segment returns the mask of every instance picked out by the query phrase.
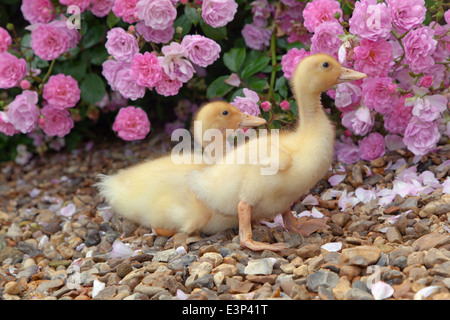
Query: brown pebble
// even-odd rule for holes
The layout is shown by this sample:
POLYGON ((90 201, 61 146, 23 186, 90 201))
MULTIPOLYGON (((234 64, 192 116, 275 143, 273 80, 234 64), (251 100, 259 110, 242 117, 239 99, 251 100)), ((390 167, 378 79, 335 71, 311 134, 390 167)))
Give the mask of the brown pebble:
POLYGON ((118 265, 116 269, 117 275, 122 278, 123 278, 133 270, 132 266, 130 264, 126 263, 122 263, 118 265))

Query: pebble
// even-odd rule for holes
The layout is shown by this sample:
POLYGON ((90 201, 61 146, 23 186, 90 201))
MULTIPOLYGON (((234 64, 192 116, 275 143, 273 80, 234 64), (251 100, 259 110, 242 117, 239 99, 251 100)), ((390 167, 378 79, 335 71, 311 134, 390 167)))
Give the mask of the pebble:
POLYGON ((249 264, 245 267, 244 272, 247 275, 268 275, 272 273, 273 269, 273 261, 267 258, 264 259, 252 260, 247 263, 249 264))
MULTIPOLYGON (((450 234, 446 231, 450 224, 450 197, 438 189, 431 194, 401 197, 397 195, 388 206, 379 206, 377 199, 340 211, 339 196, 334 195, 324 179, 310 192, 318 201, 317 208, 329 218, 329 228, 306 237, 277 228, 257 225, 253 228, 254 240, 285 243, 291 248, 278 252, 265 251, 255 252, 240 247, 238 230, 229 230, 212 236, 192 235, 186 241, 186 252, 175 251, 173 239, 152 234, 150 229, 118 216, 99 198, 93 185, 97 172, 112 172, 154 156, 145 143, 125 144, 106 148, 94 148, 86 158, 82 152, 56 154, 43 158, 33 158, 31 165, 18 166, 13 163, 1 164, 0 189, 0 206, 0 220, 4 222, 0 238, 0 290, 3 299, 116 300, 166 300, 177 299, 177 291, 181 290, 189 300, 204 299, 273 299, 370 300, 375 299, 367 287, 374 270, 381 280, 393 287, 394 293, 390 299, 413 299, 416 293, 423 288, 435 285, 441 287, 427 299, 448 299, 450 287, 450 234), (119 239, 132 249, 133 255, 111 259, 112 244, 119 239), (58 208, 72 202, 77 207, 73 217, 60 217, 58 208), (343 244, 336 253, 320 249, 324 244, 343 244), (123 158, 125 148, 135 156, 123 158), (94 298, 92 288, 97 284, 97 290, 94 298), (3 178, 7 181, 7 188, 3 188, 3 178), (34 188, 33 197, 29 195, 34 188)), ((400 154, 393 152, 370 163, 361 161, 352 165, 345 166, 347 179, 334 189, 341 191, 354 192, 356 188, 390 188, 400 172, 414 165, 411 158, 404 158, 408 163, 397 171, 386 170, 386 163, 397 160, 400 154)), ((434 171, 437 164, 448 159, 448 148, 433 154, 441 162, 427 161, 426 169, 434 172, 441 183, 446 177, 446 171, 438 172, 434 171)), ((300 212, 311 208, 296 201, 292 208, 300 212)))
POLYGON ((313 292, 318 292, 319 287, 322 286, 326 288, 334 288, 337 284, 339 281, 339 276, 335 273, 330 271, 320 270, 308 275, 306 279, 306 285, 309 290, 313 292))

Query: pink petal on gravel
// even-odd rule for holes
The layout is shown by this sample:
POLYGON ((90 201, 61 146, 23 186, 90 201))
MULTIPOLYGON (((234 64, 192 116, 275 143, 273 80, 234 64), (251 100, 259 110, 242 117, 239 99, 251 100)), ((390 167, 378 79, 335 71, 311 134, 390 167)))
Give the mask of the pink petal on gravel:
POLYGON ((176 297, 181 300, 187 300, 188 296, 188 295, 185 294, 182 290, 178 289, 177 289, 176 293, 176 297))
POLYGON ((121 241, 117 239, 116 239, 113 244, 112 246, 112 250, 110 254, 110 258, 114 259, 115 258, 122 258, 124 259, 133 256, 134 254, 133 250, 126 245, 121 241))
POLYGON ((439 172, 443 171, 446 167, 450 166, 450 160, 447 160, 445 161, 437 167, 436 168, 437 171, 439 172))
POLYGON ((329 252, 337 252, 341 250, 342 248, 342 242, 336 242, 334 243, 327 243, 321 246, 321 248, 329 252))
POLYGON ((346 177, 345 173, 344 175, 334 175, 329 178, 328 181, 332 187, 336 186, 337 185, 343 181, 344 181, 346 177))
POLYGON ((96 279, 95 279, 93 283, 92 296, 92 298, 95 298, 98 294, 100 292, 105 288, 105 283, 102 282, 96 279))
POLYGON ((365 204, 371 201, 376 199, 376 195, 374 191, 372 190, 367 190, 359 187, 355 190, 355 194, 358 200, 359 200, 365 204))
POLYGON ((303 205, 307 205, 316 206, 320 203, 319 202, 317 198, 310 194, 307 196, 306 196, 302 202, 303 205))
POLYGON ((450 177, 446 177, 448 178, 442 183, 443 190, 442 192, 446 194, 450 194, 450 177))
POLYGON ((73 216, 76 212, 76 207, 74 203, 69 203, 69 204, 59 210, 59 215, 64 217, 69 218, 73 216))
POLYGON ((438 180, 435 176, 431 171, 424 171, 424 172, 420 174, 419 179, 421 179, 422 183, 427 186, 434 188, 440 188, 441 186, 441 185, 438 180))
POLYGON ((29 192, 29 196, 32 198, 35 198, 40 194, 41 190, 39 189, 35 188, 33 189, 29 192))
POLYGON ((279 215, 275 216, 273 224, 272 222, 265 221, 263 220, 259 222, 261 223, 269 227, 269 228, 273 228, 280 227, 285 228, 282 216, 281 214, 277 214, 279 215))
POLYGON ((442 288, 439 286, 428 286, 418 291, 414 296, 414 300, 423 300, 427 298, 433 294, 434 292, 440 288, 442 288))
POLYGON ((310 216, 314 218, 318 218, 319 219, 324 217, 324 215, 314 207, 313 207, 311 211, 311 215, 310 216))
POLYGON ((371 288, 371 292, 375 299, 376 300, 383 300, 388 298, 391 297, 394 292, 394 289, 388 284, 382 281, 378 281, 377 283, 373 284, 371 288))

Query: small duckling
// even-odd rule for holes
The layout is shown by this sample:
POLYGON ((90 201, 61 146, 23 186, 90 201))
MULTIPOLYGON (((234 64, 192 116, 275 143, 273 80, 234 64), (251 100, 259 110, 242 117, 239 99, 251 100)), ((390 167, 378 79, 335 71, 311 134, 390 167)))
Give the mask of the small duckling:
MULTIPOLYGON (((99 189, 100 193, 113 208, 115 212, 122 216, 146 226, 151 227, 157 235, 171 236, 177 233, 191 234, 201 229, 208 221, 211 215, 211 210, 204 205, 188 188, 187 175, 189 171, 207 166, 205 163, 196 164, 192 161, 194 155, 188 154, 188 163, 174 164, 170 155, 141 163, 109 176, 99 175, 100 181, 95 186, 99 189)), ((217 129, 224 133, 226 129, 250 128, 267 123, 263 118, 256 117, 241 113, 236 107, 225 102, 215 101, 205 105, 195 114, 194 121, 201 121, 202 130, 217 129)), ((198 141, 203 147, 208 145, 202 141, 198 141)), ((226 140, 226 134, 223 134, 223 144, 226 140)))
MULTIPOLYGON (((241 246, 255 251, 266 250, 278 251, 287 247, 282 243, 269 244, 252 240, 251 222, 263 219, 273 219, 277 214, 282 213, 285 224, 289 229, 307 235, 319 228, 326 227, 326 221, 297 221, 291 212, 290 205, 311 188, 325 175, 331 164, 333 157, 335 135, 333 126, 323 110, 320 98, 322 92, 339 83, 365 78, 365 74, 342 67, 334 58, 326 54, 315 54, 303 59, 297 66, 292 79, 292 88, 298 107, 298 126, 293 132, 281 132, 278 144, 272 144, 271 140, 262 141, 261 136, 256 139, 269 145, 268 149, 278 153, 279 169, 275 174, 267 175, 261 174, 261 169, 267 165, 264 159, 259 159, 259 163, 238 164, 232 161, 228 162, 228 157, 235 157, 228 153, 224 164, 216 164, 191 171, 188 178, 190 187, 200 201, 217 214, 238 218, 239 222, 239 234, 241 246)), ((258 151, 253 147, 260 144, 247 143, 236 148, 234 153, 243 152, 249 155, 258 151)))

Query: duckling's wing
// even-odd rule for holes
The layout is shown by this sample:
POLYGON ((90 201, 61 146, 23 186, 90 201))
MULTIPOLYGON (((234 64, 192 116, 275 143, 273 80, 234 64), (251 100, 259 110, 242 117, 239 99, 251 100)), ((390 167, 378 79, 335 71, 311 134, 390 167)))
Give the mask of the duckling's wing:
POLYGON ((280 148, 277 152, 273 153, 269 156, 260 158, 259 164, 262 172, 270 169, 271 168, 273 169, 275 174, 278 172, 287 170, 291 167, 292 161, 292 155, 286 151, 280 148))

